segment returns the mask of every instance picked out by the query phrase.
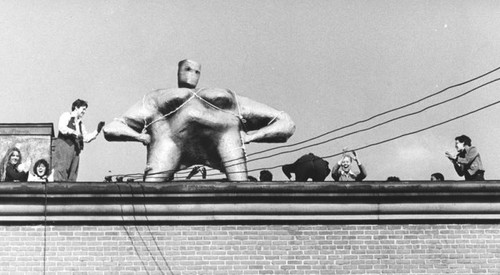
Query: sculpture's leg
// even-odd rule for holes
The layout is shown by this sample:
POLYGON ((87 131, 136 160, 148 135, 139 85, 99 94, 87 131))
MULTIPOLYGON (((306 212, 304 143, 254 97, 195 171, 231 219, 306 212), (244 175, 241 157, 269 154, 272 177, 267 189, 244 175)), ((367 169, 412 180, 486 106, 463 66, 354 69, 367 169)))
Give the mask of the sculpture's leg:
POLYGON ((245 152, 244 154, 243 145, 239 133, 230 131, 221 136, 218 147, 222 162, 222 165, 225 169, 227 177, 229 181, 244 181, 248 180, 246 161, 245 152))
POLYGON ((179 169, 181 152, 177 146, 170 140, 164 140, 160 141, 156 141, 150 144, 148 147, 147 166, 144 175, 144 181, 158 182, 165 181, 169 181, 173 180, 175 172, 179 169))

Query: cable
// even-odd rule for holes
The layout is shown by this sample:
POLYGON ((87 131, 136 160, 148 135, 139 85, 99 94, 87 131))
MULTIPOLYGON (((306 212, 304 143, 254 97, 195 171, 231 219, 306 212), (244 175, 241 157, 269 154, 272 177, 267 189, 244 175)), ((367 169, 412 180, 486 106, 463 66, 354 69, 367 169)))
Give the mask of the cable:
POLYGON ((46 268, 47 258, 46 254, 47 250, 47 210, 48 200, 47 187, 47 183, 42 183, 44 187, 45 202, 44 205, 44 241, 43 260, 43 274, 46 274, 46 268))
MULTIPOLYGON (((461 115, 430 126, 414 131, 410 132, 384 140, 359 147, 349 150, 352 151, 358 151, 382 144, 404 137, 411 135, 431 129, 464 117, 480 111, 488 108, 500 103, 500 100, 499 100, 469 112, 461 115)), ((268 167, 248 170, 248 172, 252 172, 265 169, 269 170, 281 167, 285 165, 278 165, 276 166, 268 167)), ((331 155, 320 157, 326 159, 344 154, 343 153, 338 153, 331 155)))
MULTIPOLYGON (((491 84, 500 80, 500 78, 495 78, 497 79, 492 80, 467 91, 456 96, 442 101, 428 106, 417 111, 396 117, 374 125, 369 127, 358 130, 339 136, 334 137, 321 142, 316 143, 305 146, 291 150, 281 152, 253 159, 246 161, 247 164, 254 161, 261 160, 273 157, 284 154, 292 153, 301 150, 320 145, 342 138, 373 129, 397 120, 418 114, 435 107, 449 102, 455 100, 468 94, 481 88, 491 84)), ((230 167, 236 165, 242 164, 244 162, 240 162, 227 166, 230 167)), ((231 161, 238 160, 236 159, 231 161)))
POLYGON ((500 70, 500 66, 494 69, 481 75, 460 83, 449 86, 439 91, 407 104, 382 112, 365 119, 334 129, 314 137, 292 144, 283 145, 260 151, 249 154, 248 157, 259 154, 278 149, 291 147, 305 143, 322 137, 337 131, 354 126, 361 123, 367 122, 373 119, 392 112, 408 107, 425 100, 440 94, 450 89, 458 87, 474 81, 490 74, 496 71, 500 70))
MULTIPOLYGON (((156 248, 160 254, 165 264, 172 275, 174 275, 174 273, 170 267, 167 261, 158 244, 156 239, 153 234, 149 226, 150 222, 149 221, 148 215, 147 208, 145 204, 143 204, 145 214, 145 218, 147 222, 146 226, 156 247, 156 248)), ((142 184, 138 183, 142 191, 143 198, 146 199, 144 187, 142 184)), ((159 268, 163 275, 164 273, 159 266, 159 268)))
MULTIPOLYGON (((491 84, 500 80, 500 78, 496 78, 496 79, 489 81, 463 93, 459 94, 459 95, 442 101, 428 106, 418 111, 414 112, 391 119, 385 121, 363 129, 355 131, 339 136, 328 139, 324 141, 312 144, 291 150, 281 152, 253 159, 247 160, 246 163, 269 158, 284 154, 290 153, 324 144, 325 143, 342 138, 355 134, 376 128, 397 120, 418 114, 427 110, 451 101, 455 100, 481 88, 491 84)), ((271 151, 280 148, 284 148, 305 143, 305 142, 313 140, 338 130, 353 126, 362 122, 365 122, 382 114, 386 114, 395 110, 403 108, 414 104, 425 99, 443 92, 448 89, 468 83, 478 78, 477 76, 476 78, 452 86, 414 102, 391 110, 372 117, 363 121, 348 125, 314 138, 301 142, 290 145, 279 146, 266 150, 260 151, 256 153, 248 154, 251 156, 261 153, 271 151)), ((500 69, 500 67, 483 75, 481 77, 500 69)), ((224 161, 227 162, 241 160, 241 158, 224 161)), ((241 162, 230 165, 229 167, 241 164, 243 163, 241 162)))
POLYGON ((142 243, 149 255, 151 259, 152 259, 156 266, 160 271, 163 275, 165 274, 154 256, 149 248, 142 235, 140 230, 138 228, 137 223, 136 225, 137 221, 136 213, 135 204, 133 200, 134 196, 133 188, 132 187, 129 183, 125 183, 129 188, 130 189, 130 193, 132 197, 132 202, 133 216, 135 223, 134 222, 134 227, 142 243))
POLYGON ((331 138, 321 142, 316 143, 301 147, 297 149, 285 151, 270 155, 258 158, 252 159, 247 161, 247 163, 254 161, 265 159, 284 154, 290 153, 324 144, 329 142, 355 134, 373 129, 389 123, 398 120, 421 113, 427 110, 435 107, 449 102, 455 100, 483 87, 491 84, 500 80, 500 77, 476 87, 466 92, 459 95, 437 103, 428 106, 420 110, 403 115, 385 121, 374 125, 369 127, 358 130, 339 136, 331 138))
MULTIPOLYGON (((128 237, 136 254, 141 262, 145 270, 148 275, 150 274, 144 261, 140 255, 138 250, 136 246, 130 233, 126 227, 126 225, 125 224, 122 226, 128 237)), ((125 221, 123 209, 123 205, 120 199, 120 206, 122 221, 125 223, 125 221)), ((117 186, 119 193, 121 199, 123 199, 121 189, 118 183, 115 183, 116 187, 117 186)))

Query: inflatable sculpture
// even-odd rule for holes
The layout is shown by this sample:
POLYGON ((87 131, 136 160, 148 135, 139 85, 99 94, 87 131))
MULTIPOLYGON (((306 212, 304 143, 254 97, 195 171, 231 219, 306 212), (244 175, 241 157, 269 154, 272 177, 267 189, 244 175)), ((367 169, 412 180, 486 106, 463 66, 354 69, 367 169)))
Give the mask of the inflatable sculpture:
POLYGON ((165 181, 172 180, 175 172, 193 165, 205 165, 223 171, 230 181, 247 181, 247 171, 244 144, 252 142, 285 142, 294 132, 295 126, 289 115, 266 105, 238 95, 227 89, 211 88, 195 88, 199 78, 199 64, 188 60, 179 62, 179 88, 155 90, 147 94, 120 117, 109 123, 103 129, 105 137, 108 141, 137 141, 147 145, 147 163, 144 175, 144 181, 165 181))

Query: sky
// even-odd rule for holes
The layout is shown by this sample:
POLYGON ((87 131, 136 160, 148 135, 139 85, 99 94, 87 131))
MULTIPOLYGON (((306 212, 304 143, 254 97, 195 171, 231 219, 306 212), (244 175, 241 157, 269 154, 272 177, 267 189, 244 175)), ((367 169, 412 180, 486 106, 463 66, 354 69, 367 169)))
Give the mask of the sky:
MULTIPOLYGON (((0 101, 1 123, 25 123, 52 122, 56 131, 59 115, 69 109, 76 98, 87 100, 89 105, 84 121, 87 129, 94 129, 101 120, 109 122, 123 113, 152 89, 176 87, 177 61, 188 58, 203 64, 199 87, 225 88, 288 113, 296 123, 296 131, 286 144, 248 144, 248 154, 288 144, 295 144, 420 99, 493 70, 500 66, 500 3, 496 1, 468 1, 452 0, 432 1, 306 0, 188 1, 114 1, 2 0, 0 4, 0 78, 3 97, 0 101)), ((428 180, 433 172, 440 172, 449 180, 459 180, 444 152, 454 150, 454 138, 465 133, 479 150, 486 172, 485 179, 500 179, 500 154, 498 118, 500 114, 500 104, 418 133, 408 134, 465 114, 500 100, 500 81, 491 83, 457 99, 369 130, 353 133, 397 117, 417 111, 458 95, 500 77, 500 72, 495 71, 470 83, 450 89, 416 104, 357 125, 328 134, 311 142, 262 153, 259 157, 286 151, 293 151, 264 159, 249 162, 250 175, 257 177, 260 170, 293 162, 302 155, 310 152, 323 157, 333 166, 343 148, 356 149, 360 160, 366 167, 369 181, 379 181, 395 175, 403 180, 428 180), (376 145, 371 145, 406 134, 403 137, 376 145), (323 144, 300 149, 315 142, 323 144)), ((109 142, 101 135, 86 147, 81 156, 79 181, 102 181, 105 175, 141 173, 145 168, 146 150, 142 144, 131 142, 109 142)), ((280 168, 272 168, 275 180, 286 180, 280 168)))

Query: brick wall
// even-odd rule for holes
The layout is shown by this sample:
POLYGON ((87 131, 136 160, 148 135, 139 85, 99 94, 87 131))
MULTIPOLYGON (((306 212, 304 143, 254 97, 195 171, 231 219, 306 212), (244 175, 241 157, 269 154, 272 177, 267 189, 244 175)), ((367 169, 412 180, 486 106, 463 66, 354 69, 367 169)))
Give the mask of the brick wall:
POLYGON ((500 224, 434 224, 314 225, 164 225, 62 226, 0 226, 0 274, 93 274, 222 274, 500 274, 500 224))

